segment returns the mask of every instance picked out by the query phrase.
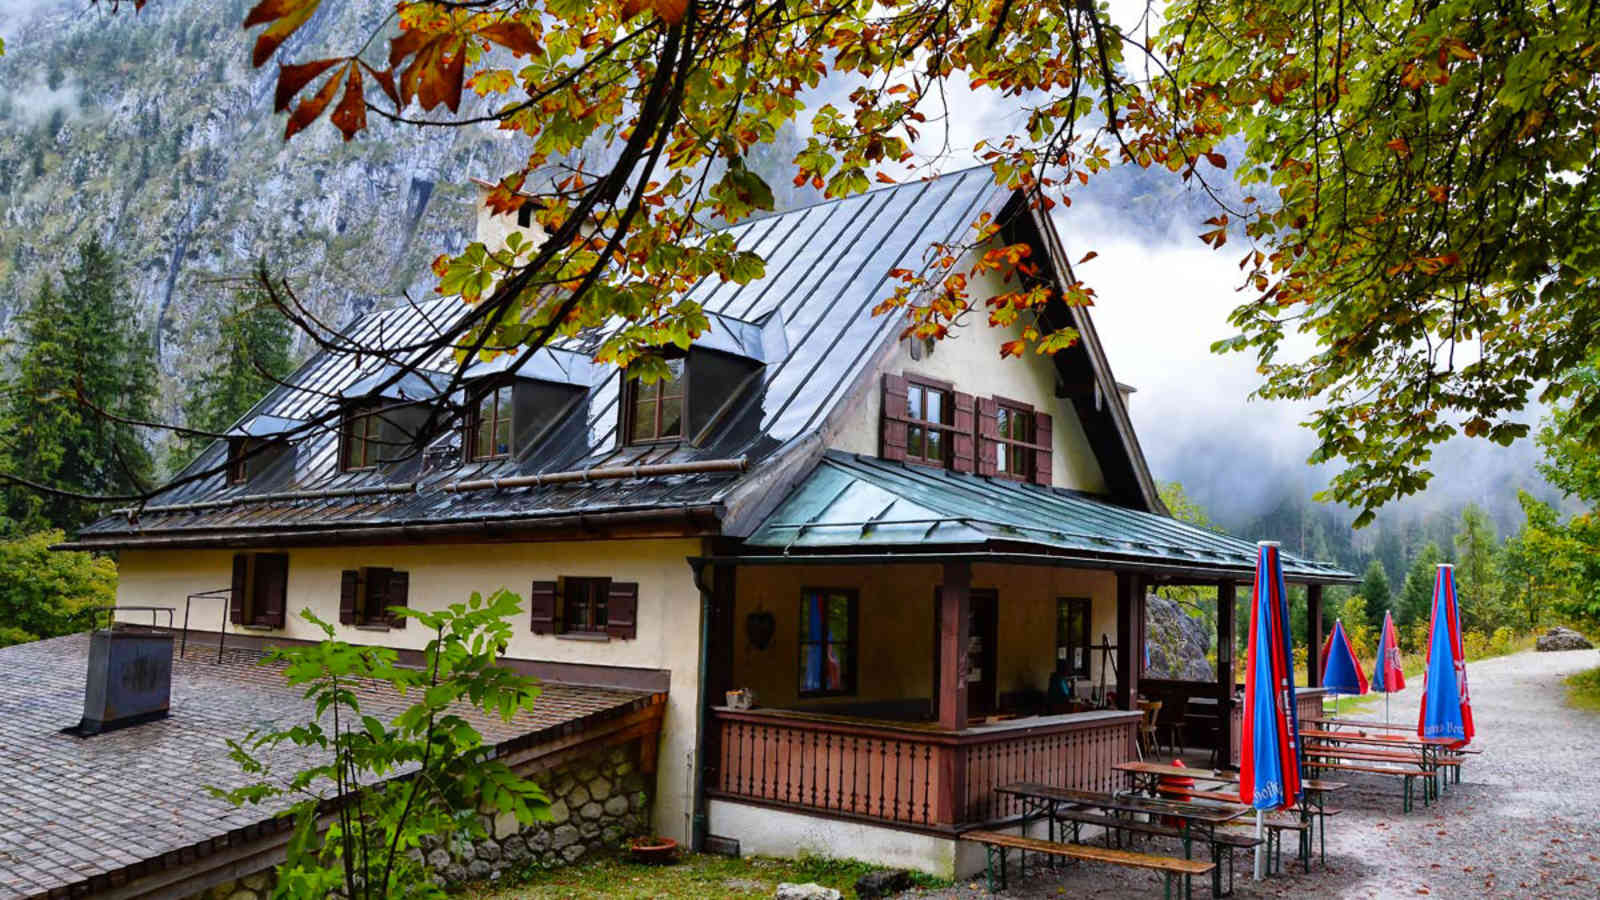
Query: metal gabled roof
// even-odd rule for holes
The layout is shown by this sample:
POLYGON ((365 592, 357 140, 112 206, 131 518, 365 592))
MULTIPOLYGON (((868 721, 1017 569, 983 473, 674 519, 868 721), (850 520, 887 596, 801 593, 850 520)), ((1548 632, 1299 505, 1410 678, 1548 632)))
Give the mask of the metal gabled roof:
MULTIPOLYGON (((426 473, 415 460, 382 470, 340 472, 337 428, 319 428, 296 440, 291 452, 243 485, 228 485, 220 473, 168 490, 143 508, 136 522, 119 515, 102 519, 79 532, 82 546, 113 547, 131 537, 170 532, 207 533, 232 529, 356 528, 422 521, 435 523, 722 503, 748 476, 713 474, 619 479, 576 485, 548 485, 459 494, 442 490, 450 481, 492 479, 627 465, 745 459, 751 472, 813 435, 902 325, 902 317, 871 312, 896 286, 891 269, 923 270, 930 246, 960 240, 981 213, 998 214, 1013 192, 996 186, 988 168, 975 168, 747 221, 729 229, 742 247, 759 252, 766 262, 765 277, 744 285, 709 277, 689 292, 711 318, 713 333, 703 347, 731 341, 728 349, 763 363, 758 380, 730 399, 715 431, 698 444, 628 447, 618 439, 621 374, 613 367, 594 365, 587 376, 565 367, 566 377, 587 383, 586 397, 534 447, 511 458, 470 464, 456 460, 426 473), (304 498, 283 504, 251 498, 286 492, 360 491, 405 482, 408 491, 326 501, 304 498), (196 511, 194 505, 226 500, 236 504, 196 511)), ((354 355, 321 353, 309 361, 250 413, 307 421, 327 412, 333 402, 373 375, 354 355)), ((410 347, 437 334, 462 308, 454 297, 373 312, 344 331, 351 345, 410 347)), ((450 372, 456 365, 448 352, 413 363, 424 371, 450 372)), ((215 442, 186 472, 219 465, 227 448, 215 442)), ((586 343, 570 339, 551 348, 556 352, 582 352, 586 343)))
MULTIPOLYGON (((1002 550, 1030 546, 1052 552, 1107 561, 1108 567, 1119 559, 1186 570, 1216 570, 1220 573, 1252 572, 1257 556, 1255 544, 1162 515, 1117 506, 1078 492, 891 461, 828 450, 814 470, 744 542, 748 549, 813 554, 923 548, 1002 550)), ((1323 581, 1354 581, 1356 577, 1332 564, 1281 555, 1286 577, 1323 581)))

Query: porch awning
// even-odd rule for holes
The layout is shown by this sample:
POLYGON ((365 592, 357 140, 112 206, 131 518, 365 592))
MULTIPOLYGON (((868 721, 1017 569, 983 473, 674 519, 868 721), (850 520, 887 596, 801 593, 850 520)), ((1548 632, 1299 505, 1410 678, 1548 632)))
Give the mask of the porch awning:
MULTIPOLYGON (((744 541, 747 550, 771 550, 787 554, 824 555, 895 550, 1012 553, 1041 552, 1070 558, 1100 560, 1109 568, 1119 560, 1149 568, 1250 576, 1257 548, 1252 543, 1164 516, 1121 507, 1080 492, 954 472, 829 450, 806 480, 744 541)), ((1357 577, 1332 564, 1283 555, 1285 577, 1300 581, 1353 582, 1357 577)))

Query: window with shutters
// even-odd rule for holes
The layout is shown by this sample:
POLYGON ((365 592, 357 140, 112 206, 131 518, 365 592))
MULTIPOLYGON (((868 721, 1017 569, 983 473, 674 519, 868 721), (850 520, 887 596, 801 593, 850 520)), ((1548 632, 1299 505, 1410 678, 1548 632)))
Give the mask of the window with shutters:
POLYGON ((851 589, 807 588, 802 591, 799 627, 799 683, 801 696, 826 696, 852 694, 856 688, 856 653, 857 593, 851 589))
POLYGON ((409 573, 384 567, 365 567, 342 572, 340 590, 340 623, 365 628, 405 628, 407 618, 392 611, 397 607, 409 607, 409 573))
POLYGON ((994 451, 996 459, 996 475, 1017 480, 1031 480, 1034 472, 1034 457, 1033 446, 1035 435, 1034 415, 1030 409, 1002 401, 997 403, 994 451))
POLYGON ((586 639, 599 638, 632 639, 637 636, 638 584, 601 577, 563 577, 555 581, 534 581, 529 594, 530 628, 535 634, 551 634, 586 639))
POLYGON ((512 426, 513 388, 509 382, 488 387, 479 397, 470 412, 467 433, 468 456, 471 461, 482 461, 507 457, 512 451, 512 426))
POLYGON ((626 376, 625 407, 627 443, 634 444, 681 440, 687 396, 683 358, 666 360, 668 375, 652 383, 646 383, 636 376, 626 376))
POLYGON ((952 384, 916 375, 884 375, 882 410, 882 456, 886 459, 949 468, 959 472, 971 472, 974 468, 974 397, 957 391, 952 384))
POLYGON ((233 556, 229 617, 231 623, 239 626, 259 628, 283 628, 285 618, 288 560, 287 554, 269 553, 240 553, 233 556))
POLYGON ((977 401, 977 440, 978 474, 1046 485, 1052 484, 1052 416, 1025 403, 998 397, 984 397, 977 401))
POLYGON ((343 415, 341 426, 341 445, 340 464, 343 471, 353 471, 374 468, 378 463, 382 440, 380 435, 382 423, 382 414, 380 405, 364 403, 348 405, 343 415))

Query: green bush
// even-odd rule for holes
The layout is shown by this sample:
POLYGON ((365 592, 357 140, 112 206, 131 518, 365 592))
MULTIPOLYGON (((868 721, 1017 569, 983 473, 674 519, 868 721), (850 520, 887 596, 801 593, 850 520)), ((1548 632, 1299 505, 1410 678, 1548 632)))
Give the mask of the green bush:
POLYGON ((1469 631, 1464 634, 1463 639, 1465 656, 1469 660, 1478 659, 1490 655, 1490 640, 1479 631, 1469 631))
POLYGON ((61 530, 45 530, 0 542, 0 646, 62 635, 88 627, 78 614, 87 607, 113 605, 116 599, 117 571, 115 561, 79 552, 54 552, 48 548, 66 538, 61 530))
POLYGON ((1494 655, 1504 655, 1513 652, 1516 635, 1509 626, 1501 626, 1495 630, 1490 640, 1490 652, 1494 655))

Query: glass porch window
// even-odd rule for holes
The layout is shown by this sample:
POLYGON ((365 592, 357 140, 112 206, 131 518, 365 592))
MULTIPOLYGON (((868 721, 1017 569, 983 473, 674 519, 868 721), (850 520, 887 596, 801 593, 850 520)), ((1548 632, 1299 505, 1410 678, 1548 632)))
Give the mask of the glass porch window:
POLYGON ((512 435, 512 386, 502 385, 488 391, 480 398, 474 411, 474 424, 471 445, 471 461, 480 461, 504 457, 510 454, 512 435))
POLYGON ((630 399, 628 429, 629 443, 655 442, 679 439, 682 435, 683 411, 685 395, 683 378, 684 364, 682 358, 666 361, 670 375, 648 385, 635 377, 628 380, 630 399))
POLYGON ((1057 672, 1062 675, 1087 678, 1090 674, 1090 646, 1089 641, 1090 619, 1090 600, 1082 598, 1058 598, 1056 632, 1057 672))
POLYGON ((995 445, 997 456, 997 475, 1027 480, 1032 477, 1033 461, 1034 419, 1031 412, 1002 404, 997 408, 997 439, 995 445))
POLYGON ((953 405, 948 391, 917 383, 909 383, 907 390, 907 415, 910 420, 924 424, 910 424, 907 428, 907 459, 943 466, 950 451, 950 429, 930 426, 950 425, 953 413, 953 405))
POLYGON ((799 694, 812 696, 852 693, 855 688, 855 614, 856 596, 853 591, 826 589, 806 589, 802 595, 799 642, 800 651, 799 694))

